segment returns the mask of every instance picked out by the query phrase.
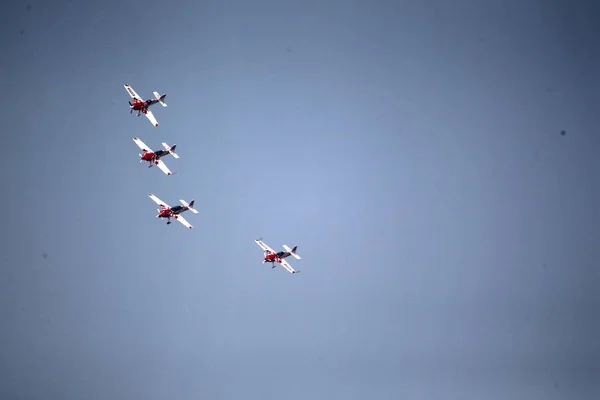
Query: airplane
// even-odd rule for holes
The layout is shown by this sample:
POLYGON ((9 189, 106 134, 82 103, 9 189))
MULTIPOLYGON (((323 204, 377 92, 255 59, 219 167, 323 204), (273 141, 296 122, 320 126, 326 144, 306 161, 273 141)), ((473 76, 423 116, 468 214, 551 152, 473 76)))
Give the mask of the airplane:
POLYGON ((180 222, 189 229, 191 229, 194 227, 186 220, 180 214, 188 210, 192 211, 194 214, 198 214, 197 210, 193 208, 194 200, 192 200, 189 204, 183 200, 179 200, 182 205, 178 205, 174 207, 170 207, 169 205, 158 198, 153 194, 147 195, 157 204, 159 205, 158 214, 155 218, 167 218, 167 225, 171 223, 171 218, 173 218, 180 222))
POLYGON ((153 151, 143 142, 138 138, 134 136, 133 140, 143 153, 139 154, 140 158, 140 163, 145 161, 149 163, 148 169, 154 165, 155 165, 160 169, 167 175, 172 175, 172 173, 169 169, 160 158, 170 154, 177 159, 180 157, 175 153, 176 145, 170 146, 163 142, 162 144, 165 150, 161 150, 153 151))
POLYGON ((166 94, 161 95, 155 91, 153 93, 155 98, 153 99, 143 100, 134 90, 130 85, 126 84, 125 83, 124 87, 133 100, 133 104, 130 100, 129 102, 130 108, 130 115, 134 110, 138 111, 137 115, 138 117, 142 114, 144 114, 152 124, 156 127, 160 126, 153 114, 149 109, 149 107, 159 102, 163 107, 167 107, 167 104, 165 102, 166 94))
POLYGON ((291 266, 285 259, 291 255, 298 260, 302 259, 296 252, 298 246, 294 246, 292 250, 285 244, 282 246, 285 251, 276 252, 263 242, 261 238, 255 240, 256 244, 264 251, 264 258, 262 262, 263 264, 268 262, 272 263, 272 269, 276 267, 275 262, 279 263, 283 267, 292 274, 300 272, 301 271, 294 270, 291 266))

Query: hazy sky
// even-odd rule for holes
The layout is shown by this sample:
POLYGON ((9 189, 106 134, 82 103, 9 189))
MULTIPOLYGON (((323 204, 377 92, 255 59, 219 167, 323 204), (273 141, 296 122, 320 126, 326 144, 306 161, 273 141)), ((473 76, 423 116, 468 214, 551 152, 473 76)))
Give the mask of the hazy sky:
POLYGON ((2 2, 2 51, 1 74, 3 227, 0 275, 0 399, 333 399, 590 400, 600 398, 599 313, 600 205, 599 3, 591 1, 383 1, 83 1, 2 2), (178 173, 170 177, 139 163, 135 135, 155 149, 164 141, 177 146, 181 159, 165 158, 166 165, 178 173), (125 82, 147 99, 155 90, 167 94, 168 108, 152 107, 160 127, 129 114, 125 82), (261 236, 273 249, 297 245, 302 260, 290 260, 300 275, 261 264, 262 252, 253 240, 261 236), (184 214, 195 229, 158 220, 150 192, 172 205, 195 199, 199 215, 184 214))

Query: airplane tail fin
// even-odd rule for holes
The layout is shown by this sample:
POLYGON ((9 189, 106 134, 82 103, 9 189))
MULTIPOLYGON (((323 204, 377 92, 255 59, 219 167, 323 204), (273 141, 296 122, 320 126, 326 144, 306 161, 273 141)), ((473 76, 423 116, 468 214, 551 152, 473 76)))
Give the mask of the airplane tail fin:
POLYGON ((163 107, 167 107, 167 105, 165 101, 166 95, 167 94, 160 95, 158 92, 154 91, 153 93, 155 97, 163 107))
POLYGON ((294 246, 291 250, 288 245, 283 245, 283 248, 288 252, 295 258, 298 260, 302 259, 301 258, 300 256, 296 254, 297 248, 299 246, 294 246))
POLYGON ((179 157, 177 153, 175 153, 176 145, 170 146, 166 143, 163 142, 162 144, 165 150, 169 152, 174 158, 178 159, 179 157))
POLYGON ((198 211, 193 207, 194 205, 195 200, 193 200, 188 204, 185 200, 181 199, 180 202, 183 206, 188 208, 189 210, 195 214, 198 214, 198 211))

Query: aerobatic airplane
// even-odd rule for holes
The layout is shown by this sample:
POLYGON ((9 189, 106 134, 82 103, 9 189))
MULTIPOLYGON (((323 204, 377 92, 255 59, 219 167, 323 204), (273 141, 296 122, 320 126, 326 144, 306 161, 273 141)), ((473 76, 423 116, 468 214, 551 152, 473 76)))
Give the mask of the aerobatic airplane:
POLYGON ((169 205, 158 198, 153 194, 147 195, 159 206, 157 218, 167 218, 167 225, 171 223, 171 218, 174 218, 188 228, 191 229, 194 227, 186 220, 180 214, 188 210, 193 212, 194 214, 198 214, 197 210, 193 208, 194 200, 193 200, 188 204, 185 200, 180 200, 181 205, 170 207, 169 205))
POLYGON ((139 154, 140 158, 140 163, 145 161, 149 163, 149 168, 155 165, 160 169, 167 175, 172 175, 172 173, 169 169, 161 159, 163 157, 170 154, 177 159, 180 157, 175 153, 176 145, 170 146, 163 142, 162 144, 165 150, 161 150, 153 151, 143 142, 139 138, 135 137, 133 140, 143 153, 139 154))
POLYGON ((291 266, 285 259, 291 255, 298 260, 302 259, 296 252, 298 246, 294 246, 291 250, 287 245, 283 245, 284 251, 276 252, 263 242, 261 237, 261 239, 255 239, 256 244, 264 251, 264 258, 262 262, 263 264, 268 262, 272 263, 272 268, 276 267, 275 263, 277 262, 282 266, 288 271, 293 274, 301 271, 294 270, 291 266))
POLYGON ((155 91, 153 93, 155 98, 153 99, 143 100, 134 90, 130 85, 126 84, 125 83, 124 87, 133 100, 133 104, 130 100, 129 102, 130 106, 130 115, 134 110, 138 111, 137 115, 138 117, 143 113, 148 119, 155 127, 159 126, 158 122, 149 108, 151 106, 159 102, 163 107, 167 107, 167 105, 164 100, 165 100, 166 94, 161 95, 155 91))

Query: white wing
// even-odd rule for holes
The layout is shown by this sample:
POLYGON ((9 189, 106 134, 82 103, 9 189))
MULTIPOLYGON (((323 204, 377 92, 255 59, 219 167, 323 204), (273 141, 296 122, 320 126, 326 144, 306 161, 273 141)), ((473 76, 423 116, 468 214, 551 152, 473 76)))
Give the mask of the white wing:
POLYGON ((145 115, 152 124, 157 127, 159 125, 151 110, 148 109, 145 115))
POLYGON ((276 253, 275 251, 268 246, 260 239, 256 239, 255 241, 258 246, 264 251, 269 251, 272 253, 276 253))
POLYGON ((130 85, 126 84, 125 83, 124 87, 128 93, 131 97, 133 99, 137 98, 138 99, 142 101, 144 101, 134 90, 130 85))
POLYGON ((159 159, 156 164, 166 175, 171 175, 172 173, 168 168, 163 161, 159 159))
POLYGON ((134 137, 133 140, 139 148, 143 151, 152 152, 152 149, 139 139, 140 138, 134 137))
POLYGON ((282 259, 281 261, 281 265, 288 271, 291 273, 296 273, 296 272, 291 266, 285 259, 282 259))
POLYGON ((194 227, 181 215, 175 215, 174 218, 185 226, 189 229, 191 229, 194 227))
POLYGON ((162 206, 168 208, 170 208, 170 206, 166 203, 161 200, 153 194, 150 194, 148 195, 157 205, 162 206))

